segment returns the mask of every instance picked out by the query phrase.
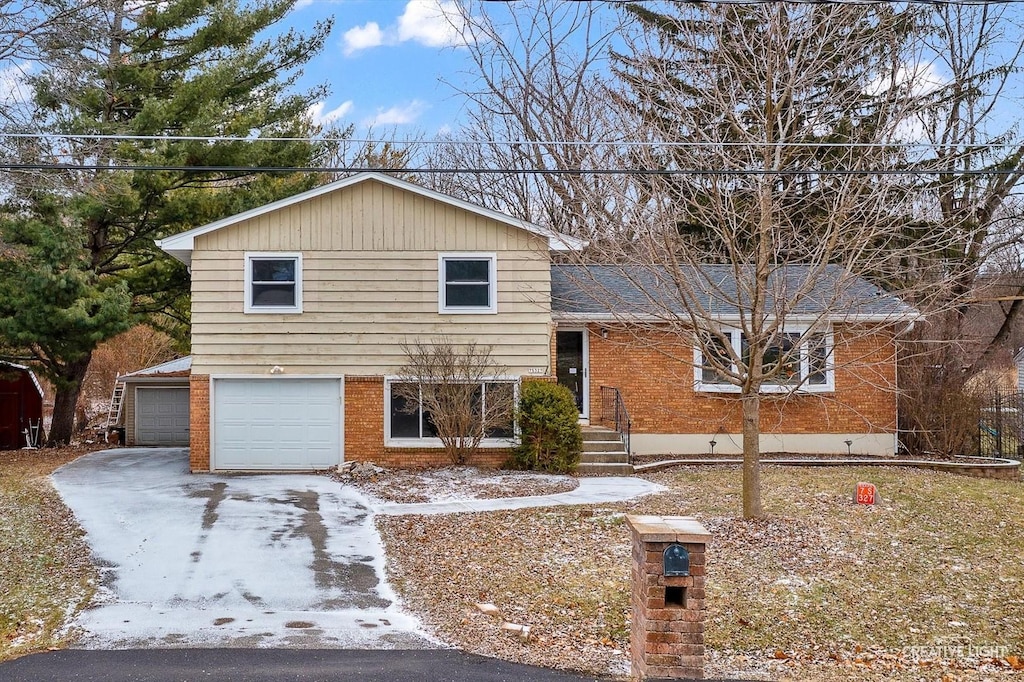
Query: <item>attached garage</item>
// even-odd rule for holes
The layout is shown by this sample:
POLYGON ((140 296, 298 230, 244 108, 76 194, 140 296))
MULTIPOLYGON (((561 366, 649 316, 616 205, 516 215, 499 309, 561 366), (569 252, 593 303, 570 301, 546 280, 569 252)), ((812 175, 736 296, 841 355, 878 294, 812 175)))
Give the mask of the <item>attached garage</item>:
POLYGON ((276 377, 213 378, 211 399, 212 449, 211 470, 302 470, 325 469, 341 463, 342 439, 343 382, 340 378, 276 377))

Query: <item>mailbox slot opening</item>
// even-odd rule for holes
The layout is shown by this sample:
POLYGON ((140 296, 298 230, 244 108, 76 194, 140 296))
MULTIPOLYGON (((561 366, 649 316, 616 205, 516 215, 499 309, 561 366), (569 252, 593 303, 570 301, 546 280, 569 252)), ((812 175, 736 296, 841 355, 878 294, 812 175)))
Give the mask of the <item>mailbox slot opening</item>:
POLYGON ((666 606, 676 606, 686 608, 686 588, 679 586, 667 586, 665 589, 665 602, 666 606))

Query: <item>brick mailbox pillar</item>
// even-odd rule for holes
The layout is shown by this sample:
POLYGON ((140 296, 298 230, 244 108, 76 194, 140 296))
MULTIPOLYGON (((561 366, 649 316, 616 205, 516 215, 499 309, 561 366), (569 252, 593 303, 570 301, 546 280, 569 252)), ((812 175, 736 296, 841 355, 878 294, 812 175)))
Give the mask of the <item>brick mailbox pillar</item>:
POLYGON ((632 600, 631 648, 632 675, 636 678, 689 679, 703 679, 705 592, 705 548, 712 535, 693 517, 627 515, 626 520, 632 532, 632 600))

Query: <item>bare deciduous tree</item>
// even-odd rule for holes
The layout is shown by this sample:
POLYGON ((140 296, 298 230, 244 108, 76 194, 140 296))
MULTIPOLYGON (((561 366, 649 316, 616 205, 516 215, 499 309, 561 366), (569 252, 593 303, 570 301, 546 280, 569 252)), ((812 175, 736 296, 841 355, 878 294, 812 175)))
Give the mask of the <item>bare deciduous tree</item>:
POLYGON ((1024 55, 1024 16, 1017 7, 987 3, 980 5, 938 5, 928 11, 929 26, 920 35, 920 62, 928 64, 931 75, 930 90, 915 118, 915 127, 930 147, 929 157, 920 165, 937 170, 920 189, 925 213, 911 238, 939 233, 948 245, 921 263, 907 276, 945 281, 947 285, 941 304, 951 307, 949 321, 936 320, 926 340, 960 344, 960 352, 946 356, 957 365, 947 374, 968 377, 987 367, 1003 348, 1024 310, 1024 284, 1019 285, 1005 308, 1002 323, 986 338, 970 338, 966 324, 971 302, 981 294, 975 290, 979 277, 992 272, 995 262, 1018 250, 1024 232, 1023 213, 1017 193, 1024 178, 1024 147, 1013 119, 1024 82, 1021 66, 1024 55))
POLYGON ((402 345, 407 360, 392 384, 392 400, 400 400, 399 411, 422 419, 422 435, 431 433, 440 440, 450 461, 458 465, 469 463, 486 437, 512 438, 513 434, 513 416, 515 404, 515 382, 507 378, 507 369, 494 361, 491 348, 474 344, 457 345, 445 337, 433 342, 419 342, 402 345))
MULTIPOLYGON (((609 287, 597 276, 589 283, 599 299, 615 302, 621 324, 642 344, 661 334, 669 353, 692 371, 688 382, 723 387, 722 396, 742 403, 743 516, 761 517, 760 462, 761 404, 811 389, 838 360, 830 340, 849 348, 880 330, 891 337, 915 313, 864 280, 889 278, 920 244, 896 246, 900 230, 915 208, 903 182, 885 173, 905 161, 892 145, 915 106, 914 84, 903 71, 905 36, 916 17, 889 6, 809 5, 698 5, 673 1, 670 11, 660 15, 639 4, 625 8, 638 21, 617 67, 629 86, 620 100, 638 112, 643 136, 667 144, 648 148, 644 167, 664 169, 672 174, 651 179, 654 217, 633 240, 601 243, 586 254, 586 262, 614 263, 614 277, 626 283, 609 287)), ((861 380, 895 392, 891 378, 869 371, 861 380)), ((866 357, 852 357, 849 362, 870 363, 866 357)))
POLYGON ((477 0, 460 0, 462 28, 474 69, 472 84, 455 88, 466 100, 466 123, 451 135, 452 141, 429 153, 430 166, 445 168, 492 169, 502 173, 438 173, 428 181, 438 189, 571 235, 593 238, 614 227, 632 224, 632 212, 645 204, 622 190, 627 177, 586 173, 591 169, 617 168, 622 159, 616 143, 629 134, 611 105, 606 81, 610 40, 617 30, 616 16, 595 3, 566 3, 559 0, 536 0, 525 6, 506 7, 477 0))
POLYGON ((88 370, 83 381, 79 404, 79 414, 84 413, 86 420, 93 420, 105 414, 116 378, 121 375, 158 364, 172 359, 178 355, 173 339, 163 332, 146 325, 138 325, 100 344, 93 353, 88 370))

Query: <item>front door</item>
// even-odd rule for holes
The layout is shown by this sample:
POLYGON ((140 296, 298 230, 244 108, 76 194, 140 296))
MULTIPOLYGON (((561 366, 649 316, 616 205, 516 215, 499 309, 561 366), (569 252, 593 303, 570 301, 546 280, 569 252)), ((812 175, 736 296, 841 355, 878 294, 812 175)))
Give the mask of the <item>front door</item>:
POLYGON ((575 397, 581 420, 589 417, 589 377, 587 345, 587 332, 583 330, 556 330, 556 376, 559 384, 568 388, 575 397))

